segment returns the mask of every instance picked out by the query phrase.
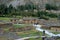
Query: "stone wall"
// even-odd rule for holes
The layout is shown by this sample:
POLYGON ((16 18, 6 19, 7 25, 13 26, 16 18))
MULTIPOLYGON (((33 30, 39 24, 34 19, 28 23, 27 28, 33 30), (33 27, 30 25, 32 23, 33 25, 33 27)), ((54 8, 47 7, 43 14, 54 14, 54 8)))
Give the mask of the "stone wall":
POLYGON ((4 28, 11 27, 14 25, 11 23, 2 23, 4 24, 0 24, 0 28, 4 28))
POLYGON ((56 27, 58 26, 54 27, 51 27, 51 30, 58 31, 60 31, 60 27, 56 27))

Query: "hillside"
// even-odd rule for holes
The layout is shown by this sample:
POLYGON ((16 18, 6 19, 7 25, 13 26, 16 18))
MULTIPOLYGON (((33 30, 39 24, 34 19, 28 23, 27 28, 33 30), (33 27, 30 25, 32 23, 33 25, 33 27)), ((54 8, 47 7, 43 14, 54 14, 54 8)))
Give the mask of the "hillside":
POLYGON ((15 7, 18 5, 25 5, 23 4, 31 2, 34 3, 36 5, 38 5, 42 7, 46 6, 44 5, 48 3, 51 4, 55 5, 55 3, 58 7, 60 4, 60 0, 0 0, 0 4, 5 4, 10 5, 11 4, 15 7))
POLYGON ((15 6, 18 5, 23 5, 28 2, 33 2, 35 4, 42 4, 42 2, 45 3, 47 3, 47 0, 0 0, 0 4, 2 4, 3 3, 8 5, 11 4, 15 6))

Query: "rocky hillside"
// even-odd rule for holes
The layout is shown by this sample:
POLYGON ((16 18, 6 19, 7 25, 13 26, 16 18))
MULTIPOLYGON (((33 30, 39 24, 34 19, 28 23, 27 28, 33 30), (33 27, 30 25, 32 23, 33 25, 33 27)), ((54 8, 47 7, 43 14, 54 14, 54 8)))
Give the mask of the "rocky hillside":
POLYGON ((7 4, 11 2, 13 0, 0 0, 0 4, 7 4))
MULTIPOLYGON (((0 0, 0 4, 5 4, 9 5, 12 4, 14 6, 19 5, 23 5, 28 2, 33 2, 34 4, 38 4, 42 3, 42 0, 0 0)), ((45 0, 43 0, 43 1, 44 1, 45 0)))
POLYGON ((12 4, 14 6, 19 5, 23 5, 27 2, 33 2, 34 4, 38 4, 39 6, 39 4, 42 5, 46 4, 47 3, 51 3, 55 4, 56 2, 57 5, 60 4, 60 0, 0 0, 0 4, 4 4, 3 3, 8 5, 12 4))

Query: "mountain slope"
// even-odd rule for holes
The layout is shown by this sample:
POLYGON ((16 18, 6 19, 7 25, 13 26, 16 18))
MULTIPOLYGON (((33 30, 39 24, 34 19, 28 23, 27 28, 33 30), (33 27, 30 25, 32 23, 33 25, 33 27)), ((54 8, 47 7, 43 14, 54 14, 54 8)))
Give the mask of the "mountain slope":
POLYGON ((12 4, 14 6, 20 5, 24 5, 26 3, 31 1, 32 2, 35 4, 39 5, 43 5, 47 3, 56 4, 60 4, 60 0, 0 0, 0 4, 5 4, 9 5, 12 4))

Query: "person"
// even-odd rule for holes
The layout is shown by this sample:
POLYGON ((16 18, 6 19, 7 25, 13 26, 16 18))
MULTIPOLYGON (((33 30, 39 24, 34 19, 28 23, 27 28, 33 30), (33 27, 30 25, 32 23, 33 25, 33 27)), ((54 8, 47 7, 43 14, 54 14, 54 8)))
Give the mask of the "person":
POLYGON ((45 31, 43 31, 42 38, 42 40, 45 40, 45 31))

